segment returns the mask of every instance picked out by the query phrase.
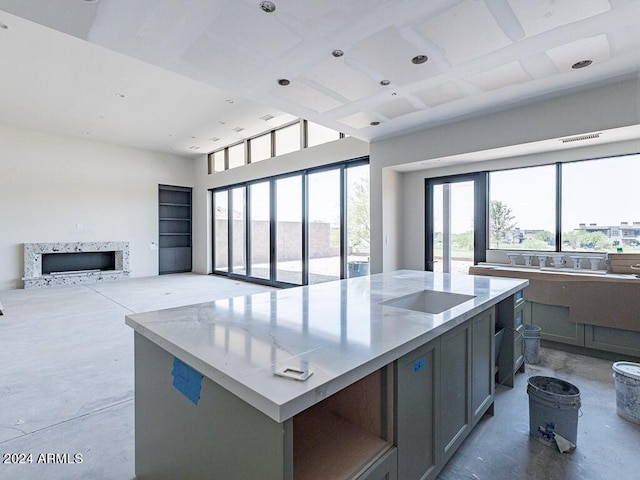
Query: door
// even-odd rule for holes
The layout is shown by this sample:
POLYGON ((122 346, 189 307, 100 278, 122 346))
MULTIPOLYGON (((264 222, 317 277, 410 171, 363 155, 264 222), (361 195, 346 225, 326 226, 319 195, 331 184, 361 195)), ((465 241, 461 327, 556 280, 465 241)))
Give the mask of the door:
POLYGON ((426 179, 426 270, 447 273, 467 273, 470 266, 485 260, 486 253, 486 173, 426 179))

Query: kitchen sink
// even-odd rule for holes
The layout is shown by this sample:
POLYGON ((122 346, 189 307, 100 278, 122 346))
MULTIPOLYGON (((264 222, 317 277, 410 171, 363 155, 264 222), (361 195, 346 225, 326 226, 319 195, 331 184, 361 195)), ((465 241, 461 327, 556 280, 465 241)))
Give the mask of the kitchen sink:
POLYGON ((475 296, 462 294, 444 292, 432 290, 425 290, 393 299, 381 303, 381 305, 407 309, 425 313, 438 314, 475 298, 475 296))

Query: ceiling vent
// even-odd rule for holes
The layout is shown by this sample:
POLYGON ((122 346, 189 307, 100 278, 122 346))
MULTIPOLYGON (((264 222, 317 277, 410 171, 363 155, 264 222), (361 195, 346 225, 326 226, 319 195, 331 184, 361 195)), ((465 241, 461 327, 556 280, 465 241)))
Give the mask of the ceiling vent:
POLYGON ((238 133, 244 130, 244 128, 242 127, 237 127, 233 129, 232 130, 232 131, 238 133))
POLYGON ((274 118, 274 116, 270 114, 267 114, 259 118, 264 121, 268 121, 274 118))
POLYGON ((590 134, 582 135, 560 139, 561 143, 568 143, 572 142, 588 140, 597 139, 600 137, 601 133, 593 133, 595 134, 590 134))

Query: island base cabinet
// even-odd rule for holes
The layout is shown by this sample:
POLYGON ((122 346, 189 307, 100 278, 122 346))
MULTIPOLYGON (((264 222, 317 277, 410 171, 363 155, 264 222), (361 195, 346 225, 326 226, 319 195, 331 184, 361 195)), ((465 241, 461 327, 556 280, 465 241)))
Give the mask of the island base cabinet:
POLYGON ((393 404, 393 366, 378 370, 282 423, 277 422, 206 377, 202 378, 200 395, 196 405, 172 385, 173 355, 135 332, 135 470, 137 479, 172 480, 178 479, 271 480, 397 480, 397 455, 393 440, 392 412, 393 404))
POLYGON ((405 480, 426 480, 433 479, 459 447, 481 417, 488 412, 493 414, 494 390, 493 370, 495 317, 493 308, 476 316, 396 361, 396 389, 397 393, 396 428, 398 455, 398 478, 405 480))
POLYGON ((438 431, 436 427, 437 409, 439 402, 439 390, 435 387, 440 384, 440 342, 435 340, 396 361, 397 392, 397 413, 396 418, 398 457, 398 477, 403 480, 427 478, 436 468, 436 446, 439 440, 438 431))
POLYGON ((289 424, 276 422, 226 390, 204 377, 201 386, 200 400, 196 405, 172 386, 172 372, 174 357, 136 332, 135 341, 135 460, 136 479, 141 480, 209 479, 216 478, 229 480, 270 479, 292 478, 285 475, 285 440, 289 424))

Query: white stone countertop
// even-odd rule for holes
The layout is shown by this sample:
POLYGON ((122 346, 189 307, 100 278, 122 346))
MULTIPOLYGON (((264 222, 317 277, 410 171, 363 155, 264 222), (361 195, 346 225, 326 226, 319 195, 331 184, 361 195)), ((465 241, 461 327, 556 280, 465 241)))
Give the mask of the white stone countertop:
POLYGON ((402 270, 392 272, 209 302, 200 304, 126 316, 126 323, 137 332, 278 422, 282 422, 371 373, 381 368, 527 286, 528 280, 483 276, 439 274, 428 272, 402 270), (471 295, 476 297, 436 315, 380 304, 385 301, 424 290, 430 290, 471 295), (283 366, 312 371, 312 375, 303 382, 274 375, 275 371, 283 366))

